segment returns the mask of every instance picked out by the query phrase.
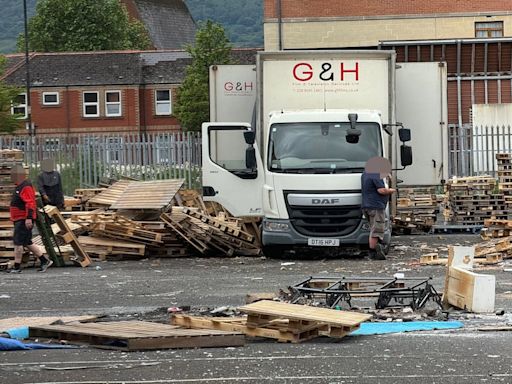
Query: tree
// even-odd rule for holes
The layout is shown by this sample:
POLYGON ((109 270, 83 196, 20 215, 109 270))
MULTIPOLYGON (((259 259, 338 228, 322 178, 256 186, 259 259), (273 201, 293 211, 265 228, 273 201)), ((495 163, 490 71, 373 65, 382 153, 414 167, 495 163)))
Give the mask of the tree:
MULTIPOLYGON (((13 100, 17 98, 21 91, 21 90, 15 87, 10 86, 6 85, 3 81, 0 81, 0 133, 11 133, 20 127, 20 122, 18 119, 19 116, 13 115, 11 113, 11 108, 13 100)), ((5 62, 5 58, 0 55, 0 77, 3 75, 5 62)))
MULTIPOLYGON (((131 20, 125 7, 117 0, 40 0, 37 4, 35 16, 29 20, 29 40, 30 50, 44 52, 75 51, 114 50, 135 49, 148 49, 152 46, 147 33, 143 24, 135 20, 131 20)), ((23 34, 18 37, 18 50, 24 50, 24 38, 23 34)))
POLYGON ((185 50, 192 56, 192 63, 187 67, 186 76, 178 92, 174 110, 177 117, 183 129, 189 131, 197 131, 201 129, 201 124, 209 120, 209 66, 214 65, 230 64, 231 60, 231 44, 226 36, 224 28, 218 24, 209 20, 199 26, 200 27, 197 32, 194 45, 188 45, 185 50))

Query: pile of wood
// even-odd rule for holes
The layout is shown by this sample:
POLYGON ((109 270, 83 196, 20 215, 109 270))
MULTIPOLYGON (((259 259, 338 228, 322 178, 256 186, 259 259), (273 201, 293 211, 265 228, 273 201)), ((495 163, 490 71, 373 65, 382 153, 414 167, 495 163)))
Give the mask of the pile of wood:
MULTIPOLYGON (((12 241, 13 229, 13 224, 10 220, 9 207, 12 196, 15 186, 11 180, 11 170, 14 165, 23 165, 23 152, 19 150, 6 150, 0 150, 0 264, 5 265, 14 260, 14 246, 12 241)), ((24 256, 24 262, 28 261, 28 254, 24 256)))
POLYGON ((439 205, 444 196, 436 194, 435 187, 419 187, 417 188, 401 188, 398 190, 399 196, 397 200, 397 208, 395 217, 393 219, 393 225, 394 229, 401 229, 404 233, 409 233, 413 230, 417 230, 428 233, 436 222, 437 214, 439 210, 439 205))
POLYGON ((216 254, 220 253, 227 256, 233 256, 237 252, 240 254, 259 254, 259 247, 254 236, 242 230, 239 220, 222 217, 214 217, 196 208, 180 207, 174 207, 171 213, 161 215, 161 218, 169 227, 196 250, 203 255, 216 254))
POLYGON ((247 336, 267 338, 283 342, 298 343, 321 336, 333 338, 342 338, 359 328, 361 323, 370 320, 372 316, 367 314, 307 306, 273 301, 264 300, 240 307, 239 310, 248 315, 242 317, 222 318, 201 317, 177 314, 172 317, 171 324, 193 329, 203 329, 239 332, 247 336))
MULTIPOLYGON (((81 196, 84 211, 66 213, 69 218, 63 221, 70 227, 71 235, 60 227, 53 228, 61 244, 72 244, 72 238, 76 238, 83 252, 94 258, 102 260, 115 259, 129 259, 151 257, 180 257, 198 255, 231 256, 238 255, 257 255, 260 251, 259 238, 252 233, 257 227, 255 221, 232 218, 227 212, 217 205, 205 203, 197 191, 180 189, 184 180, 166 180, 150 182, 141 182, 125 180, 115 183, 107 188, 94 189, 90 192, 86 189, 78 189, 74 196, 81 196)), ((47 212, 55 212, 55 208, 49 208, 47 212)))
POLYGON ((471 226, 483 226, 486 219, 495 218, 499 218, 506 213, 507 209, 505 205, 503 195, 496 192, 497 187, 496 180, 490 176, 476 176, 474 177, 454 178, 450 179, 446 185, 445 210, 444 212, 445 220, 448 223, 471 226))

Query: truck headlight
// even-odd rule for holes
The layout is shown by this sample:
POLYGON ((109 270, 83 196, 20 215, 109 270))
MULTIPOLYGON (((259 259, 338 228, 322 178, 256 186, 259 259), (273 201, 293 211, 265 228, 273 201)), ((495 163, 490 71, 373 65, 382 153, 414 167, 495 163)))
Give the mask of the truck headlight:
POLYGON ((285 232, 289 230, 289 224, 287 223, 269 221, 265 221, 264 224, 264 230, 271 232, 285 232))

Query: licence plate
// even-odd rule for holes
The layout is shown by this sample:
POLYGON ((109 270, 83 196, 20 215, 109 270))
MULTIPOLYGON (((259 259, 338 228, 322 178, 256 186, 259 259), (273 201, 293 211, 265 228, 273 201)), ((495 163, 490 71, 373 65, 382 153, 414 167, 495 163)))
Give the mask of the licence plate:
POLYGON ((325 239, 311 238, 309 239, 308 240, 308 245, 311 246, 318 246, 333 247, 341 245, 339 239, 325 239))

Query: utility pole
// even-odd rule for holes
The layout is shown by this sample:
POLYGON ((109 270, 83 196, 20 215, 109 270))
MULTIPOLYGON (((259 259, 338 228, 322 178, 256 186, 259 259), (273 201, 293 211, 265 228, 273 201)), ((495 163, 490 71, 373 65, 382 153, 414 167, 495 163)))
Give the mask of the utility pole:
POLYGON ((29 55, 29 47, 28 24, 27 1, 23 0, 24 14, 24 27, 25 49, 25 58, 26 80, 26 109, 27 115, 26 126, 29 136, 33 136, 31 109, 30 81, 29 55))

